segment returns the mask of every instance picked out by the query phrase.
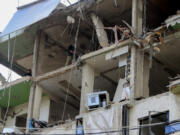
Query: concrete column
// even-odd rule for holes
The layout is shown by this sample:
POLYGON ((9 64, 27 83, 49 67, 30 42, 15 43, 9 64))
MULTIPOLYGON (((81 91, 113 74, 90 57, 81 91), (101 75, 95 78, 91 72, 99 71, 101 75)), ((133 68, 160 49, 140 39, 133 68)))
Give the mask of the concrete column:
MULTIPOLYGON (((139 48, 134 45, 131 48, 131 76, 130 80, 131 88, 131 101, 135 100, 134 99, 147 97, 149 92, 148 91, 147 87, 148 85, 149 74, 144 75, 145 71, 149 71, 149 70, 145 64, 144 66, 144 52, 139 48)), ((142 34, 142 30, 143 18, 142 20, 143 12, 143 0, 132 0, 132 26, 135 33, 135 35, 137 38, 141 36, 142 34)))
POLYGON ((144 57, 144 62, 143 77, 143 93, 144 97, 149 97, 149 82, 150 72, 149 63, 150 65, 149 57, 145 56, 144 57))
POLYGON ((98 39, 99 42, 102 47, 106 47, 109 46, 107 34, 105 30, 104 29, 104 25, 100 18, 94 14, 91 14, 91 18, 94 25, 96 29, 96 32, 98 39))
MULTIPOLYGON (((38 93, 39 96, 41 92, 37 92, 36 88, 36 84, 37 86, 36 82, 34 82, 32 81, 30 92, 29 99, 28 109, 27 116, 26 132, 27 134, 29 131, 29 121, 33 118, 35 117, 33 115, 35 114, 32 112, 39 111, 37 110, 38 106, 35 107, 37 108, 34 108, 34 104, 38 104, 38 105, 41 103, 36 103, 40 100, 36 98, 40 98, 35 95, 38 93)), ((32 70, 32 77, 36 77, 37 74, 38 62, 39 47, 41 34, 40 32, 37 32, 35 39, 34 48, 33 55, 32 70)))
POLYGON ((93 92, 94 86, 94 80, 95 74, 94 70, 90 65, 86 64, 82 67, 82 85, 81 94, 80 109, 80 114, 88 112, 87 111, 87 94, 93 92))
POLYGON ((136 76, 136 65, 135 67, 136 63, 136 46, 133 45, 131 48, 131 56, 130 71, 130 91, 131 89, 130 98, 131 104, 133 104, 135 92, 135 87, 136 83, 135 85, 136 78, 135 74, 136 76))
POLYGON ((133 62, 134 66, 135 67, 131 67, 134 68, 134 72, 135 72, 133 77, 131 79, 135 78, 134 79, 134 97, 135 99, 140 98, 145 98, 149 96, 149 76, 150 70, 149 65, 149 61, 148 57, 145 57, 144 52, 138 48, 137 48, 134 46, 132 50, 134 54, 134 60, 133 58, 134 64, 133 62))
POLYGON ((140 98, 144 98, 145 97, 144 92, 143 85, 144 87, 143 81, 144 83, 144 53, 141 49, 137 48, 136 49, 136 55, 135 62, 136 60, 135 67, 136 65, 135 69, 136 73, 135 71, 135 90, 134 95, 135 93, 134 98, 136 99, 140 98))
POLYGON ((40 114, 40 108, 42 96, 43 89, 38 85, 36 85, 36 87, 34 97, 33 113, 33 116, 32 117, 37 120, 39 120, 40 114))
POLYGON ((132 26, 135 33, 136 37, 139 37, 142 33, 143 19, 142 20, 143 12, 143 0, 132 0, 132 26))

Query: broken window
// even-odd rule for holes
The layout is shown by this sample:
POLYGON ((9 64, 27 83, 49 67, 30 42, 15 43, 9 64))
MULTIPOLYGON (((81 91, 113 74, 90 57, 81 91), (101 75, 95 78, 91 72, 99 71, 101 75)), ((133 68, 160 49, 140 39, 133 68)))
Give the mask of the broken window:
POLYGON ((68 104, 63 103, 65 102, 60 102, 58 103, 52 100, 50 102, 50 108, 49 119, 49 123, 53 124, 57 124, 62 123, 67 120, 74 120, 75 116, 78 115, 79 111, 78 109, 74 108, 68 104), (64 109, 64 105, 66 106, 64 109))
MULTIPOLYGON (((140 125, 144 126, 143 125, 149 124, 153 124, 167 122, 169 121, 169 112, 159 113, 155 115, 150 115, 154 112, 150 112, 148 117, 143 118, 139 120, 140 124, 140 125)), ((165 124, 162 124, 160 125, 145 127, 140 128, 140 130, 139 135, 165 135, 165 124)))
POLYGON ((76 134, 79 135, 84 135, 83 121, 83 118, 79 118, 77 119, 76 120, 76 134))
POLYGON ((164 45, 163 44, 159 46, 156 47, 159 51, 153 55, 152 66, 150 70, 149 89, 150 90, 149 92, 150 96, 156 95, 162 93, 169 91, 167 86, 169 85, 170 78, 172 78, 178 75, 180 72, 179 68, 180 64, 180 55, 178 50, 180 49, 179 46, 180 40, 177 36, 177 38, 173 35, 180 33, 177 31, 173 31, 173 33, 169 34, 166 35, 163 40, 166 41, 164 45))
POLYGON ((22 114, 24 115, 20 115, 16 117, 15 126, 20 127, 26 127, 27 114, 22 114))
POLYGON ((161 26, 162 23, 164 23, 166 19, 170 16, 175 15, 178 10, 180 10, 179 3, 178 5, 179 1, 180 0, 172 0, 174 1, 170 0, 144 0, 147 4, 146 8, 147 12, 146 13, 147 29, 150 30, 151 28, 151 30, 156 28, 160 26, 161 26))
POLYGON ((165 66, 163 64, 157 61, 153 60, 152 68, 150 70, 149 86, 149 96, 152 96, 163 93, 168 91, 167 85, 169 84, 169 78, 171 75, 169 70, 171 69, 165 68, 165 66))
POLYGON ((128 126, 129 126, 129 107, 127 105, 123 105, 123 108, 122 108, 123 110, 122 110, 122 127, 126 127, 122 129, 122 133, 123 133, 123 135, 129 135, 129 129, 128 129, 128 126), (127 127, 127 128, 126 128, 127 127))

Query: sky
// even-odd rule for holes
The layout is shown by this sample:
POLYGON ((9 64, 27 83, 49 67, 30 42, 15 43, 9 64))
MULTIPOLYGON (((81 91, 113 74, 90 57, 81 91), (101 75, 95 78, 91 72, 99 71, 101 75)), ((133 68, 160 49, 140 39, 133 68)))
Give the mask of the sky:
MULTIPOLYGON (((18 0, 0 0, 0 32, 4 31, 2 30, 4 29, 11 18, 16 11, 16 7, 18 6, 18 0)), ((12 71, 10 70, 4 66, 0 64, 0 73, 7 79, 10 73, 12 73, 11 76, 11 81, 15 80, 19 78, 21 77, 17 74, 13 72, 14 73, 10 72, 12 71)))
POLYGON ((16 0, 0 0, 0 32, 2 32, 5 27, 13 15, 16 10, 16 8, 18 5, 18 1, 16 0))
MULTIPOLYGON (((25 4, 29 4, 28 3, 36 1, 37 0, 0 0, 0 31, 1 33, 9 21, 12 17, 15 12, 16 12, 16 8, 19 6, 21 6, 25 4)), ((68 0, 62 0, 62 3, 66 4, 64 5, 69 5, 67 1, 68 0)), ((77 1, 78 0, 69 0, 73 3, 77 1)))
MULTIPOLYGON (((28 3, 36 1, 37 0, 0 0, 0 32, 2 32, 10 20, 13 16, 13 15, 16 11, 18 6, 21 6, 25 4, 29 4, 28 3)), ((17 74, 13 72, 7 68, 0 64, 0 73, 7 79, 10 73, 11 73, 11 81, 13 81, 20 78, 21 77, 17 74)), ((70 4, 67 1, 67 0, 61 0, 61 2, 67 6, 70 4)), ((73 3, 79 1, 77 0, 69 0, 69 1, 73 3)))

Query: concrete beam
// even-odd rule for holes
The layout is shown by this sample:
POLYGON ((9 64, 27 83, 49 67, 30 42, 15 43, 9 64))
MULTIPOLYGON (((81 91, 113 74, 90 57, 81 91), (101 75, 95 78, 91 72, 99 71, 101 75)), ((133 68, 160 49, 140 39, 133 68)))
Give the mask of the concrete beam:
POLYGON ((128 45, 132 45, 135 43, 130 39, 123 41, 117 44, 114 44, 108 47, 97 50, 98 51, 91 52, 82 56, 81 56, 80 60, 83 61, 84 61, 93 57, 95 57, 99 55, 107 53, 115 50, 128 45))
POLYGON ((92 21, 95 27, 97 36, 98 38, 99 44, 102 46, 100 47, 105 47, 109 46, 107 34, 105 30, 104 29, 104 25, 100 18, 94 14, 92 12, 91 17, 92 21))
POLYGON ((93 92, 94 86, 94 82, 95 74, 94 70, 90 65, 86 64, 84 66, 83 64, 82 71, 82 85, 81 94, 80 109, 80 114, 88 112, 87 111, 87 106, 86 108, 87 102, 87 94, 93 92))
POLYGON ((34 79, 35 82, 39 82, 47 79, 55 77, 70 71, 76 68, 77 68, 77 63, 76 63, 69 65, 65 67, 63 67, 59 69, 46 73, 42 75, 40 75, 35 78, 34 79))

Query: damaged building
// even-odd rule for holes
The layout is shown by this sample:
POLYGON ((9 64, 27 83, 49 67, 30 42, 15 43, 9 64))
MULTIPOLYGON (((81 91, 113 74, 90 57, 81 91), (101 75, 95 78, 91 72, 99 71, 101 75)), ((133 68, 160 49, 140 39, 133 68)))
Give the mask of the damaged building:
POLYGON ((8 128, 14 129, 14 133, 49 134, 94 134, 135 135, 163 135, 171 134, 178 135, 180 130, 180 55, 179 51, 180 47, 180 7, 177 0, 172 1, 168 0, 81 0, 69 6, 63 5, 60 0, 41 0, 19 7, 17 11, 5 29, 0 35, 0 63, 8 67, 22 76, 22 78, 12 82, 6 82, 5 79, 0 87, 0 116, 1 132, 8 128))

